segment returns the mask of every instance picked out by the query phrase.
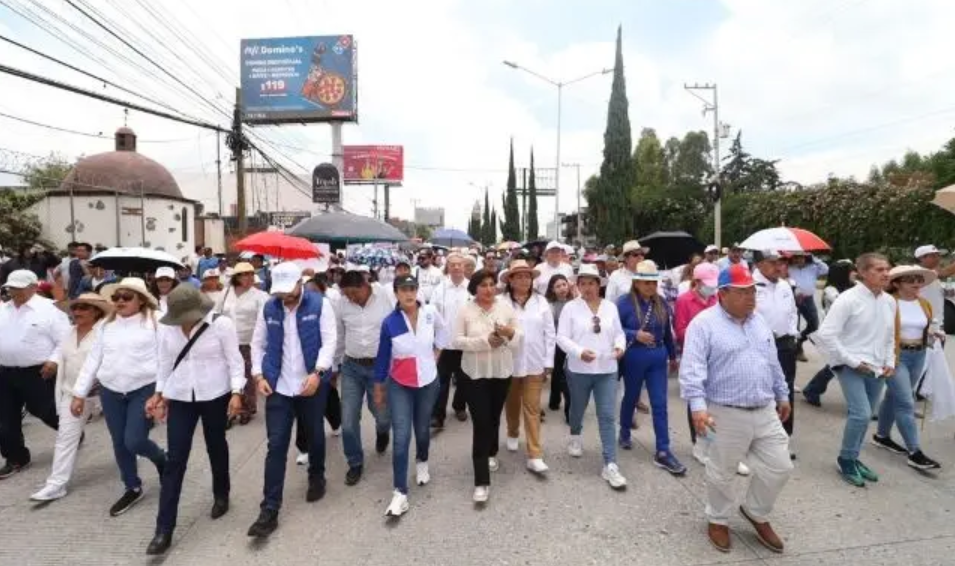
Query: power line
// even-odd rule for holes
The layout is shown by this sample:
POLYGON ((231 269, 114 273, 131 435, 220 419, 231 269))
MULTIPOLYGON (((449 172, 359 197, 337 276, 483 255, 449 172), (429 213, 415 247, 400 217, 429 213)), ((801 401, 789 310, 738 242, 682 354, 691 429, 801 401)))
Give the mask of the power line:
MULTIPOLYGON (((99 133, 95 134, 47 124, 24 118, 2 112, 0 112, 0 117, 3 117, 27 124, 52 130, 77 135, 94 138, 105 139, 113 139, 113 137, 99 133)), ((158 140, 137 139, 137 143, 176 143, 192 141, 192 138, 185 138, 158 140)))

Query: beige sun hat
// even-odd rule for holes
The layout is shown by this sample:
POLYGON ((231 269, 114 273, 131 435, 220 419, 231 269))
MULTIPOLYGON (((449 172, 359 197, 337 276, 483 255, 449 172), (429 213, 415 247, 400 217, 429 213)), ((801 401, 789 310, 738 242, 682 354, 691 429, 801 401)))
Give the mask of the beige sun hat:
POLYGON ((919 276, 923 277, 925 286, 933 282, 937 279, 937 275, 935 271, 917 266, 911 265, 899 265, 890 269, 889 276, 890 282, 905 276, 919 276))
POLYGON ((73 300, 66 300, 57 302, 56 306, 67 313, 73 305, 82 304, 88 305, 101 311, 103 317, 109 316, 113 312, 113 307, 110 301, 95 293, 89 292, 83 293, 73 300))
POLYGON ((500 282, 506 285, 508 282, 510 277, 517 273, 530 273, 532 280, 537 278, 540 274, 539 270, 533 268, 524 260, 513 260, 506 270, 501 273, 500 282))
POLYGON ((101 289, 100 295, 110 302, 112 296, 116 291, 123 290, 130 290, 142 296, 146 302, 154 310, 158 308, 158 301, 150 292, 144 280, 136 277, 127 277, 116 283, 108 284, 101 289))

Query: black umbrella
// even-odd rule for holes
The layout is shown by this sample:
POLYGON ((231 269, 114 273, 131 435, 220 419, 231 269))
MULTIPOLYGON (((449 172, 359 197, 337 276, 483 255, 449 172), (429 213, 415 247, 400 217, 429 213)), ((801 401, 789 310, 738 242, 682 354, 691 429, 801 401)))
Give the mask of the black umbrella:
POLYGON ((690 234, 682 231, 666 231, 664 232, 656 232, 639 238, 640 244, 650 249, 647 259, 651 259, 663 268, 674 268, 688 263, 694 253, 702 254, 705 246, 690 234))

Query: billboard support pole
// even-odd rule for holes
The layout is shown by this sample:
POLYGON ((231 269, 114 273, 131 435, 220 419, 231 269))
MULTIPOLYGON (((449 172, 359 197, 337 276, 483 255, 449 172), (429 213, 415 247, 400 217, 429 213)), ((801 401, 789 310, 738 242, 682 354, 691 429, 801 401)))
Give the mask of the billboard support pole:
POLYGON ((233 125, 233 134, 237 140, 234 146, 234 158, 236 162, 236 174, 237 196, 236 200, 237 228, 240 236, 244 237, 247 231, 246 197, 245 190, 245 172, 243 150, 243 142, 241 111, 241 88, 236 88, 235 94, 236 98, 235 103, 233 125))
POLYGON ((342 122, 339 121, 331 122, 332 159, 332 164, 338 169, 340 178, 344 180, 343 161, 342 126, 342 122))
POLYGON ((389 210, 390 208, 390 185, 385 183, 384 187, 384 213, 383 217, 385 222, 388 222, 390 218, 389 210))
POLYGON ((373 184, 374 191, 373 206, 374 218, 377 219, 379 218, 378 194, 378 183, 373 184))

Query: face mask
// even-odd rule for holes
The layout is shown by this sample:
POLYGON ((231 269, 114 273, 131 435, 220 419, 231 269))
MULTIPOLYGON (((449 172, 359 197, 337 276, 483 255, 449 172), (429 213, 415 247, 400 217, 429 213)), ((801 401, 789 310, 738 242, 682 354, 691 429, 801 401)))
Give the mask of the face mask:
POLYGON ((700 285, 698 288, 699 294, 703 297, 707 299, 711 298, 716 292, 718 288, 704 285, 700 285))

